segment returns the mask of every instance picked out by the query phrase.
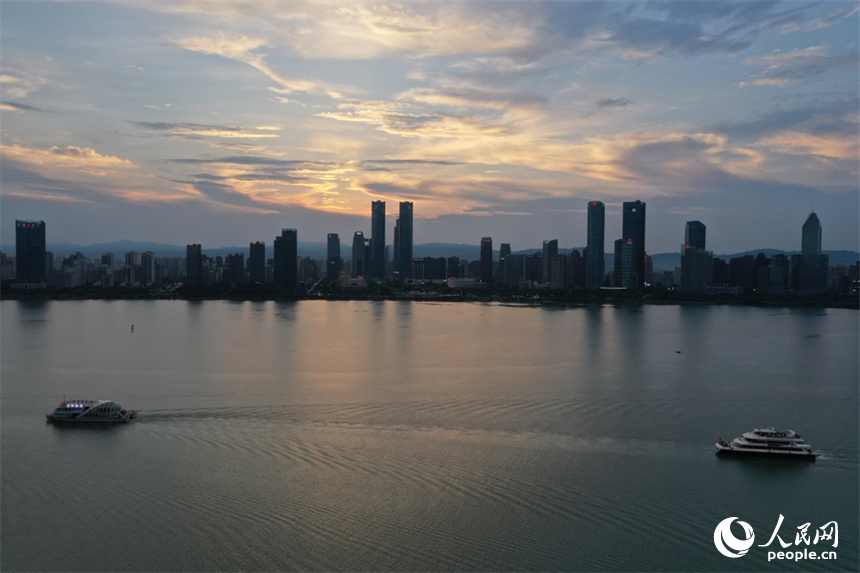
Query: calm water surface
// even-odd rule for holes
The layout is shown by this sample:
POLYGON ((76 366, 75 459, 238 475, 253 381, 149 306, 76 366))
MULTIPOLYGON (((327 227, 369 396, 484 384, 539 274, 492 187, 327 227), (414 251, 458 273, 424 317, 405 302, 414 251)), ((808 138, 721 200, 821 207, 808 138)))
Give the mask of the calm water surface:
POLYGON ((393 571, 641 571, 858 570, 858 312, 834 309, 767 309, 720 306, 611 306, 559 309, 492 304, 367 302, 61 301, 38 303, 2 301, 2 465, 0 469, 0 566, 5 571, 210 571, 214 570, 393 571), (755 546, 743 557, 731 559, 718 554, 713 540, 716 524, 733 515, 753 526, 758 546, 770 538, 782 513, 781 538, 793 544, 798 526, 838 522, 838 548, 822 542, 808 548, 837 551, 837 561, 767 562, 768 548, 755 546), (797 429, 823 454, 815 464, 717 458, 712 443, 762 425, 797 429), (64 397, 107 398, 139 412, 138 420, 118 428, 64 428, 45 424, 43 415, 64 397))

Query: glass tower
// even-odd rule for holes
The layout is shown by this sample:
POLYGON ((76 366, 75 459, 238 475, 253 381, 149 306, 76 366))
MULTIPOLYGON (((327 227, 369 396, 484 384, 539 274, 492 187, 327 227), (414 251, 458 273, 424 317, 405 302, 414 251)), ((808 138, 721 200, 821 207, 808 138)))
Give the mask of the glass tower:
POLYGON ((296 289, 298 281, 297 252, 297 229, 282 229, 282 235, 275 238, 274 245, 274 256, 273 279, 276 286, 285 288, 287 290, 292 291, 296 289))
POLYGON ((401 279, 411 278, 413 251, 413 202, 400 202, 399 207, 398 236, 398 267, 401 279))
POLYGON ((802 247, 801 254, 805 256, 821 254, 822 236, 822 228, 817 215, 813 212, 808 217, 802 228, 802 247))
POLYGON ((385 256, 385 224, 386 206, 384 201, 372 201, 372 208, 371 235, 371 277, 374 278, 384 279, 386 263, 385 256))
POLYGON ((488 283, 492 281, 493 254, 491 237, 482 237, 481 241, 480 258, 480 280, 483 282, 488 283))
POLYGON ((632 242, 632 252, 630 264, 630 288, 638 290, 642 288, 644 281, 645 233, 646 204, 640 201, 623 203, 623 226, 622 239, 626 242, 632 242))
POLYGON ((592 201, 588 203, 587 226, 587 244, 585 256, 586 264, 586 289, 597 289, 604 285, 604 239, 605 207, 603 203, 598 201, 592 201))
POLYGON ((16 280, 22 283, 46 283, 46 230, 44 221, 24 221, 16 220, 16 263, 17 267, 16 280))

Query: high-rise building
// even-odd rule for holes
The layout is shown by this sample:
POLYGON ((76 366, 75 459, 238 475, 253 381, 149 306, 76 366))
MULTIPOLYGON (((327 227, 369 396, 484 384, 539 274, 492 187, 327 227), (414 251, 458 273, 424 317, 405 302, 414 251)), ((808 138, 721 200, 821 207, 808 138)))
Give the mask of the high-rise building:
POLYGON ((501 283, 507 285, 505 281, 505 262, 511 255, 511 250, 510 243, 500 243, 499 261, 497 277, 501 283))
POLYGON ((588 202, 587 226, 587 246, 585 251, 586 279, 586 289, 597 289, 603 286, 605 270, 604 244, 605 210, 604 203, 597 201, 588 202))
POLYGON ((235 253, 227 256, 226 260, 226 264, 223 275, 223 283, 231 287, 240 286, 246 284, 245 259, 243 253, 235 253))
POLYGON ((260 241, 250 243, 249 266, 249 278, 251 284, 264 284, 266 281, 266 262, 265 243, 260 241))
POLYGON ((510 254, 504 258, 504 265, 501 272, 500 279, 503 285, 511 287, 519 287, 520 283, 525 280, 526 274, 526 256, 522 254, 510 254))
POLYGON ((827 286, 828 257, 822 253, 822 228, 817 215, 813 212, 808 217, 802 228, 802 245, 799 269, 799 291, 804 294, 814 294, 824 291, 827 286))
POLYGON ((446 259, 446 278, 464 278, 465 274, 465 269, 458 256, 453 256, 446 259))
POLYGON ((276 286, 284 288, 289 291, 295 290, 298 283, 298 272, 297 233, 297 229, 282 229, 282 235, 275 238, 274 247, 273 281, 276 286))
POLYGON ((713 282, 713 253, 705 249, 706 226, 698 221, 691 221, 686 223, 685 230, 685 242, 681 249, 681 271, 680 290, 687 292, 704 293, 713 282))
POLYGON ((397 244, 395 251, 396 270, 399 271, 401 279, 411 278, 412 274, 413 246, 413 202, 400 202, 399 207, 399 216, 396 233, 397 244))
POLYGON ((146 285, 156 283, 156 261, 154 252, 150 251, 146 251, 141 256, 140 283, 146 285))
POLYGON ((643 287, 645 274, 644 269, 646 204, 640 201, 623 202, 623 221, 622 238, 625 243, 632 243, 632 253, 630 265, 630 289, 639 290, 643 287))
POLYGON ((685 226, 685 246, 694 248, 705 249, 706 239, 706 226, 699 221, 688 221, 685 226))
POLYGON ((801 254, 804 256, 817 255, 821 255, 822 237, 822 228, 817 215, 813 212, 808 217, 802 227, 802 245, 801 254))
POLYGON ((384 201, 372 201, 371 242, 371 277, 377 279, 384 279, 386 274, 385 237, 385 227, 386 205, 384 201))
POLYGON ((579 251, 575 249, 572 249, 568 257, 567 275, 567 282, 568 288, 583 289, 585 282, 585 262, 579 251))
POLYGON ((392 262, 393 266, 392 270, 395 280, 400 280, 401 269, 400 250, 400 230, 399 226, 400 222, 399 216, 395 218, 395 223, 393 237, 393 244, 394 254, 392 262))
POLYGON ((632 260, 635 252, 633 239, 617 239, 614 244, 614 259, 613 286, 628 289, 635 289, 635 276, 633 270, 632 260))
POLYGON ((35 284, 47 282, 46 263, 46 229, 44 221, 30 221, 16 220, 16 263, 17 267, 16 276, 17 282, 35 284))
POLYGON ((482 237, 480 251, 480 280, 485 283, 491 283, 493 276, 493 258, 492 237, 482 237))
POLYGON ((644 256, 644 282, 647 284, 651 284, 653 281, 653 260, 651 256, 646 253, 644 256))
POLYGON ((729 259, 729 286, 741 286, 744 291, 751 292, 754 287, 754 267, 755 257, 752 255, 745 255, 729 259))
POLYGON ((790 284, 790 258, 785 254, 774 254, 771 258, 769 273, 770 284, 768 290, 770 293, 781 293, 787 290, 790 284))
POLYGON ((545 240, 542 244, 542 270, 541 283, 548 284, 553 282, 552 269, 552 258, 556 255, 558 255, 558 240, 545 240))
MULTIPOLYGON (((186 246, 186 283, 193 285, 203 284, 203 263, 202 248, 200 244, 192 244, 186 246)), ((129 266, 128 253, 126 256, 126 265, 129 266)))
POLYGON ((567 278, 567 261, 568 257, 566 255, 557 253, 550 256, 550 280, 549 284, 552 289, 565 289, 568 287, 567 278))
POLYGON ((729 266, 724 259, 714 258, 713 263, 712 279, 714 285, 728 286, 729 280, 729 266))
POLYGON ((340 242, 338 233, 329 233, 327 237, 326 279, 329 281, 337 281, 339 277, 342 266, 342 260, 340 254, 340 242))
POLYGON ((355 277, 366 276, 369 270, 367 263, 367 242, 362 232, 359 231, 354 233, 352 247, 351 276, 355 277))
POLYGON ((688 221, 685 226, 684 243, 681 248, 681 266, 680 289, 689 292, 703 292, 712 284, 713 268, 713 255, 706 250, 706 226, 699 221, 688 221))

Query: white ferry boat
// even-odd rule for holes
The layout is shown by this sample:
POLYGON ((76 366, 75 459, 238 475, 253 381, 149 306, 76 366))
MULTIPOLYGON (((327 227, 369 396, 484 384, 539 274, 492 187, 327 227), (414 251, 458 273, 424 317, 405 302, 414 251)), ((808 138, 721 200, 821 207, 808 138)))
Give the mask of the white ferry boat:
POLYGON ((798 434, 791 430, 778 431, 772 428, 757 428, 750 432, 746 432, 740 437, 733 439, 729 444, 720 437, 716 445, 718 454, 727 455, 755 455, 789 459, 800 459, 814 462, 818 454, 814 453, 811 446, 798 434))
POLYGON ((136 411, 123 409, 121 405, 113 401, 105 400, 65 400, 51 413, 46 415, 47 421, 52 422, 92 423, 97 422, 119 423, 128 422, 136 417, 136 411))

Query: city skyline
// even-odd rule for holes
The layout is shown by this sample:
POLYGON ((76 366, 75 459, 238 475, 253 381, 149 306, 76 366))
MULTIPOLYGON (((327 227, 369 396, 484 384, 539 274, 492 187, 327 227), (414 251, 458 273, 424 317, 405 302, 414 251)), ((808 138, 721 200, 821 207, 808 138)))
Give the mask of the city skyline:
MULTIPOLYGON (((405 284, 410 277, 422 281, 469 281, 506 287, 587 290, 610 287, 637 291, 650 286, 673 287, 684 293, 739 295, 743 292, 813 295, 830 290, 844 294, 856 291, 857 277, 856 251, 847 267, 842 253, 836 253, 842 261, 829 265, 829 255, 821 250, 822 225, 814 211, 802 227, 802 249, 800 253, 740 254, 729 259, 717 258, 706 247, 706 226, 698 220, 686 222, 679 264, 672 262, 668 271, 655 266, 656 257, 668 254, 642 255, 641 265, 635 265, 637 246, 644 251, 642 241, 646 220, 646 204, 640 201, 624 203, 623 237, 616 240, 612 271, 599 279, 595 275, 595 240, 602 245, 604 206, 596 200, 588 203, 590 245, 580 251, 559 252, 558 240, 545 240, 537 254, 513 253, 510 244, 501 242, 496 259, 491 236, 481 238, 479 258, 474 260, 449 253, 442 257, 427 255, 406 260, 400 258, 414 250, 408 232, 413 203, 402 202, 394 239, 394 257, 390 257, 390 245, 365 239, 360 231, 354 234, 351 260, 342 259, 338 234, 328 233, 324 259, 316 261, 305 254, 299 255, 297 229, 283 229, 272 245, 272 258, 268 258, 264 241, 250 242, 247 260, 243 247, 226 255, 204 256, 200 244, 186 245, 186 257, 159 256, 147 246, 145 252, 125 251, 125 265, 118 270, 113 252, 102 253, 98 264, 79 251, 69 257, 56 255, 48 250, 45 221, 16 221, 15 257, 2 252, 3 280, 16 279, 11 288, 69 288, 80 286, 152 285, 184 279, 188 285, 219 284, 232 288, 258 284, 295 292, 303 281, 312 290, 323 280, 347 288, 364 288, 368 277, 379 283, 405 284), (365 271, 379 267, 380 276, 366 276, 365 271)), ((373 202, 372 218, 378 221, 384 209, 384 202, 373 202)))
POLYGON ((303 238, 338 234, 344 244, 357 233, 373 237, 367 204, 387 202, 383 231, 392 245, 400 203, 414 203, 413 243, 477 243, 486 236, 520 251, 557 238, 560 250, 586 246, 589 202, 605 204, 604 251, 611 253, 622 228, 622 204, 638 200, 649 206, 644 241, 648 253, 677 252, 686 221, 701 221, 708 229, 709 250, 730 253, 754 248, 799 249, 796 231, 813 211, 824 221, 823 250, 860 250, 858 171, 858 10, 856 3, 826 2, 814 4, 742 2, 654 3, 290 3, 261 6, 232 3, 36 3, 11 1, 0 4, 2 48, 0 240, 13 244, 16 220, 51 220, 51 235, 79 245, 124 239, 223 246, 269 241, 287 227, 303 238))

